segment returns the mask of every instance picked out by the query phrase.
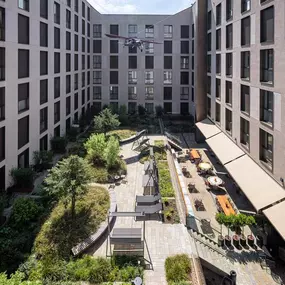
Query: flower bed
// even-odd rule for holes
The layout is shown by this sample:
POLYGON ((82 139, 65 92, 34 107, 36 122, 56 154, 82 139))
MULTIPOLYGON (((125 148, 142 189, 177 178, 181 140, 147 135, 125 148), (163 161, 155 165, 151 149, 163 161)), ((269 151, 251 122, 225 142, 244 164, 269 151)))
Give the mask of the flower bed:
POLYGON ((176 202, 175 198, 163 198, 163 210, 164 222, 169 224, 180 223, 180 220, 177 209, 176 202))

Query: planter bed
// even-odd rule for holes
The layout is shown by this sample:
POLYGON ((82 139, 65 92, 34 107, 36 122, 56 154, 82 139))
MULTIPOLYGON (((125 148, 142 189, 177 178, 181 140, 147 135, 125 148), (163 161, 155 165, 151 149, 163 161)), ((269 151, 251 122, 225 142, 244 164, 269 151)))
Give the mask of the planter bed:
POLYGON ((171 224, 180 223, 180 220, 179 215, 177 209, 176 203, 176 199, 174 198, 164 198, 163 201, 163 219, 164 223, 171 224))

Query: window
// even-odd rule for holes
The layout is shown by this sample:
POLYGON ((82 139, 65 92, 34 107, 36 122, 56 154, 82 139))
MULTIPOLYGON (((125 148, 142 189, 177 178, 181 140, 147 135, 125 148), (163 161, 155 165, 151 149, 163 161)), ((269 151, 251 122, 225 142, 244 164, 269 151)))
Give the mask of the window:
POLYGON ((78 20, 78 16, 76 15, 74 15, 74 28, 75 32, 78 32, 79 28, 78 20))
POLYGON ((216 123, 220 124, 221 122, 221 105, 218 103, 216 103, 216 109, 215 107, 216 111, 215 118, 216 123))
POLYGON ((102 25, 100 24, 94 24, 93 27, 93 38, 101 38, 102 36, 102 25))
POLYGON ((154 52, 154 44, 152 43, 145 43, 145 53, 148 54, 153 54, 154 52))
POLYGON ((101 82, 102 80, 102 72, 100 71, 93 71, 93 84, 99 84, 103 83, 101 82))
POLYGON ((172 69, 172 56, 164 56, 164 69, 172 69))
POLYGON ((128 27, 128 36, 132 38, 137 36, 137 25, 133 24, 129 24, 128 27))
POLYGON ((272 168, 273 162, 273 136, 265 131, 261 129, 260 130, 260 160, 267 164, 270 168, 272 168))
POLYGON ((137 98, 137 87, 135 86, 129 86, 128 89, 128 99, 131 100, 136 100, 137 98))
POLYGON ((207 55, 207 73, 211 73, 211 55, 207 55))
POLYGON ((19 8, 24 10, 29 11, 29 0, 18 0, 18 6, 19 8))
POLYGON ((181 54, 189 54, 189 41, 181 41, 181 54))
POLYGON ((191 99, 193 103, 195 99, 194 89, 192 86, 191 90, 192 88, 191 92, 192 94, 191 95, 191 99))
POLYGON ((48 47, 48 25, 44 23, 40 22, 40 46, 43 47, 48 47))
POLYGON ((71 12, 68 10, 66 10, 66 27, 67 29, 71 29, 71 12))
POLYGON ((226 20, 228 21, 232 19, 233 17, 233 5, 232 1, 234 0, 226 0, 226 20))
POLYGON ((250 46, 250 40, 251 42, 250 36, 251 36, 250 19, 250 15, 249 17, 243 18, 241 21, 241 45, 244 46, 250 46))
POLYGON ((211 117, 211 98, 209 97, 207 97, 207 105, 206 103, 207 107, 207 116, 210 117, 211 117))
POLYGON ((164 111, 166 114, 169 113, 171 114, 172 112, 172 103, 170 102, 164 102, 163 109, 164 107, 164 111))
POLYGON ((110 71, 110 82, 111 86, 113 84, 118 84, 118 71, 110 71))
POLYGON ((135 71, 129 71, 128 74, 128 83, 131 84, 136 84, 137 82, 137 72, 135 71))
POLYGON ((183 85, 189 85, 189 72, 186 72, 184 71, 180 73, 180 84, 183 85))
POLYGON ((184 39, 188 39, 189 37, 189 26, 187 25, 181 25, 181 32, 180 30, 181 34, 181 38, 184 39))
POLYGON ((232 26, 233 28, 232 24, 228 25, 226 27, 226 48, 228 49, 232 49, 233 45, 233 33, 232 26))
POLYGON ((221 74, 221 54, 216 54, 216 74, 219 75, 221 74))
POLYGON ((71 75, 66 75, 66 94, 67 94, 71 92, 71 75))
POLYGON ((40 83, 40 104, 44 104, 44 103, 48 102, 48 81, 46 78, 45 80, 41 80, 40 83))
POLYGON ((90 39, 88 39, 87 42, 87 52, 90 53, 90 39))
POLYGON ((207 16, 207 30, 210 30, 212 26, 212 11, 208 11, 207 16))
POLYGON ((87 36, 90 37, 90 23, 87 23, 87 36))
POLYGON ((54 30, 54 48, 58 48, 59 50, 60 46, 60 29, 55 27, 54 30))
POLYGON ((48 52, 42 51, 40 51, 40 75, 44 75, 48 74, 48 52))
POLYGON ((40 151, 47 151, 48 149, 48 135, 46 135, 41 138, 39 143, 40 147, 40 151))
POLYGON ((212 35, 213 34, 209 33, 207 35, 207 50, 208 52, 212 50, 212 35))
POLYGON ((66 0, 66 5, 69 7, 71 7, 71 0, 66 0))
POLYGON ((118 95, 119 93, 118 86, 110 86, 110 100, 118 100, 118 95))
POLYGON ((270 84, 273 84, 274 80, 274 51, 273 49, 269 49, 267 50, 261 50, 260 53, 260 65, 261 69, 260 74, 260 81, 263 82, 270 84))
POLYGON ((260 121, 264 122, 272 126, 273 124, 273 113, 274 97, 273 92, 264 90, 260 90, 260 121))
POLYGON ((250 87, 245 85, 241 85, 241 111, 247 114, 248 116, 250 113, 250 87))
POLYGON ((82 90, 81 100, 82 98, 81 103, 82 107, 85 103, 85 90, 82 90))
POLYGON ((5 48, 1 48, 0 46, 0 81, 6 80, 5 79, 5 48))
POLYGON ((18 149, 22 148, 25 145, 29 142, 29 116, 27 116, 19 120, 18 121, 18 149))
POLYGON ((54 73, 60 73, 60 53, 54 53, 54 73))
POLYGON ((5 118, 5 87, 1 87, 0 90, 0 121, 3 121, 5 118))
MULTIPOLYGON (((77 92, 74 96, 74 110, 77 110, 78 108, 78 94, 77 92)), ((74 116, 75 118, 75 113, 74 116)))
POLYGON ((154 104, 152 103, 145 103, 145 108, 147 113, 151 114, 154 113, 154 104))
POLYGON ((232 57, 232 53, 226 53, 226 76, 231 76, 233 75, 232 70, 233 72, 232 57))
POLYGON ((60 5, 58 3, 54 2, 54 21, 56 24, 60 24, 60 5))
POLYGON ((154 72, 152 71, 145 71, 145 84, 153 84, 154 82, 154 72))
POLYGON ((96 69, 101 69, 102 59, 100 55, 94 55, 93 58, 93 68, 96 69))
POLYGON ((172 52, 172 41, 164 41, 164 53, 169 54, 173 53, 172 52))
POLYGON ((85 26, 85 22, 82 18, 82 27, 81 25, 82 31, 82 35, 85 35, 85 29, 86 31, 85 26))
POLYGON ((154 87, 150 86, 146 86, 148 87, 145 87, 145 99, 148 100, 153 100, 154 98, 154 87))
POLYGON ((54 124, 58 123, 60 120, 60 101, 59 101, 55 103, 54 106, 54 124))
POLYGON ((81 86, 84 87, 85 87, 85 73, 84 72, 82 73, 81 86))
POLYGON ((81 62, 82 66, 82 70, 86 69, 85 68, 85 55, 82 55, 82 59, 81 62))
POLYGON ((172 71, 164 71, 164 84, 172 84, 172 71))
POLYGON ((2 7, 0 7, 0 39, 1 41, 5 41, 5 9, 2 7))
POLYGON ((173 26, 171 25, 164 25, 164 38, 172 38, 173 32, 173 26))
POLYGON ((110 34, 117 35, 119 35, 119 25, 112 25, 111 23, 110 28, 110 34))
POLYGON ((74 70, 77 71, 78 69, 78 54, 74 54, 74 70))
POLYGON ((90 99, 90 87, 88 87, 87 90, 87 100, 89 103, 90 99))
POLYGON ((101 90, 101 86, 94 86, 93 89, 93 98, 94 100, 98 99, 96 100, 101 100, 101 95, 102 91, 101 90))
POLYGON ((241 78, 245 80, 249 80, 250 78, 250 51, 245 51, 247 52, 241 52, 241 78))
POLYGON ((231 107, 232 105, 232 82, 228 81, 226 81, 226 104, 230 105, 231 107))
POLYGON ((221 97, 221 80, 220 79, 216 79, 216 99, 219 99, 220 101, 221 97))
POLYGON ((154 67, 154 57, 152 56, 145 56, 145 69, 153 69, 154 67))
POLYGON ((29 44, 29 17, 24 16, 20 14, 18 14, 18 43, 21 44, 29 44))
POLYGON ((40 17, 47 19, 48 19, 48 0, 40 0, 40 17))
POLYGON ((70 32, 66 32, 66 50, 71 50, 71 33, 70 32))
POLYGON ((90 20, 90 7, 87 7, 87 18, 89 22, 90 20))
POLYGON ((18 76, 19 80, 21 78, 29 77, 29 50, 18 49, 18 76))
POLYGON ((110 102, 110 106, 109 104, 111 110, 112 110, 113 113, 118 114, 119 106, 118 102, 110 102))
POLYGON ((28 168, 29 166, 29 148, 28 148, 20 154, 18 156, 18 168, 28 168))
POLYGON ((209 76, 207 76, 207 94, 211 94, 211 77, 209 76))
POLYGON ((164 87, 164 100, 172 100, 172 87, 164 87))
POLYGON ((129 102, 128 105, 128 113, 131 114, 135 114, 136 112, 137 107, 137 103, 135 102, 129 102))
POLYGON ((189 69, 189 57, 187 56, 181 56, 181 64, 180 68, 183 69, 189 69))
POLYGON ((219 30, 216 30, 216 50, 221 50, 221 29, 217 29, 219 30))
POLYGON ((75 74, 74 77, 74 90, 78 90, 78 74, 75 74))
POLYGON ((87 85, 90 85, 91 78, 90 74, 91 74, 89 70, 87 73, 87 85))
POLYGON ((189 87, 180 87, 180 100, 189 100, 189 87))
POLYGON ((183 115, 189 115, 189 103, 187 102, 182 102, 184 103, 180 103, 180 114, 183 115))
POLYGON ((71 70, 71 54, 66 54, 66 72, 70 72, 71 70))
POLYGON ((80 0, 74 0, 74 8, 75 12, 78 12, 79 8, 79 6, 78 1, 80 0))
POLYGON ((86 3, 82 2, 82 17, 85 18, 85 4, 86 3))
POLYGON ((222 11, 221 2, 220 4, 216 6, 216 26, 217 26, 221 25, 222 11))
POLYGON ((230 111, 230 110, 226 108, 226 114, 225 118, 226 122, 225 123, 225 127, 226 131, 230 133, 231 135, 232 133, 232 111, 230 111))
POLYGON ((110 69, 118 69, 119 63, 119 57, 117 56, 110 56, 110 69))
POLYGON ((260 23, 261 35, 261 43, 273 43, 274 41, 274 6, 272 6, 266 9, 262 10, 261 11, 261 19, 260 23))
POLYGON ((241 13, 243 13, 249 11, 251 8, 251 0, 241 0, 241 13))
POLYGON ((194 54, 195 50, 195 42, 196 41, 192 40, 192 54, 194 54))
POLYGON ((46 131, 48 127, 48 107, 46 107, 40 110, 40 134, 46 131))
POLYGON ((245 120, 244 118, 240 118, 240 143, 246 147, 247 148, 249 148, 250 140, 250 136, 249 138, 250 132, 250 126, 249 121, 245 120))
POLYGON ((100 40, 93 40, 93 53, 101 53, 102 51, 102 41, 100 40))
POLYGON ((129 69, 137 69, 137 56, 129 56, 129 67, 128 65, 129 69))
POLYGON ((135 46, 129 46, 128 49, 129 49, 129 53, 134 54, 138 53, 137 52, 137 47, 135 46))
POLYGON ((118 40, 110 40, 110 53, 118 53, 119 51, 119 44, 118 40))
POLYGON ((54 99, 58 98, 59 96, 60 98, 60 77, 56 77, 55 79, 54 77, 54 99))
POLYGON ((145 37, 148 38, 153 38, 154 36, 154 26, 152 25, 146 25, 145 28, 145 37))
POLYGON ((20 113, 29 109, 29 83, 25 83, 23 84, 19 84, 18 87, 18 113, 20 113))
POLYGON ((196 25, 192 24, 192 39, 194 39, 195 33, 195 26, 196 25))
POLYGON ((74 37, 74 50, 77 51, 78 51, 78 35, 75 34, 74 37))

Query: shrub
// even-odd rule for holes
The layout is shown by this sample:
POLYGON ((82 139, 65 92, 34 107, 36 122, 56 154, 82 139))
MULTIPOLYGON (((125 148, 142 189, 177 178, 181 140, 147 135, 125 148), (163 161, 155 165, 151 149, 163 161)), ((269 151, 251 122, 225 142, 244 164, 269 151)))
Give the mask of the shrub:
POLYGON ((35 177, 35 173, 33 169, 31 168, 13 168, 11 171, 11 175, 13 179, 14 185, 18 188, 32 188, 33 186, 34 181, 35 177))
POLYGON ((128 124, 128 120, 127 109, 126 105, 121 105, 119 109, 119 116, 118 118, 121 124, 122 125, 126 125, 128 124))
POLYGON ((52 148, 53 152, 58 153, 65 153, 66 149, 67 141, 65 137, 54 137, 50 140, 51 146, 51 150, 52 148))
POLYGON ((160 106, 155 106, 155 110, 156 114, 157 117, 161 117, 163 114, 163 110, 162 106, 158 105, 160 106))
POLYGON ((51 151, 35 151, 33 154, 34 167, 35 171, 40 172, 50 168, 52 166, 52 162, 53 154, 51 151))
POLYGON ((106 148, 107 145, 105 135, 103 134, 94 134, 92 135, 91 135, 84 145, 85 148, 87 152, 87 159, 95 165, 98 164, 102 164, 104 161, 104 152, 106 148))
POLYGON ((120 149, 119 148, 119 140, 112 136, 108 139, 107 145, 104 151, 104 156, 107 166, 109 169, 115 166, 118 159, 120 149))
POLYGON ((142 105, 138 105, 138 112, 139 116, 144 116, 146 114, 146 110, 142 105))
POLYGON ((86 151, 83 145, 81 144, 77 144, 69 148, 68 149, 68 154, 71 155, 77 155, 82 158, 86 156, 86 151))
POLYGON ((166 278, 168 282, 173 282, 190 281, 191 265, 191 261, 188 255, 184 254, 179 254, 181 255, 177 255, 170 257, 168 257, 165 262, 166 278))
POLYGON ((91 171, 93 179, 94 179, 94 182, 101 183, 107 183, 108 181, 108 172, 106 168, 102 167, 93 167, 91 171))
POLYGON ((21 197, 23 198, 17 198, 13 205, 11 218, 10 222, 16 227, 20 227, 21 228, 27 226, 31 222, 36 221, 38 217, 43 211, 43 210, 42 206, 37 203, 34 199, 21 197))
POLYGON ((99 113, 99 115, 94 117, 94 125, 95 129, 105 134, 109 131, 116 128, 120 125, 120 121, 118 120, 118 116, 117 114, 113 114, 111 110, 107 108, 106 108, 99 113))
POLYGON ((67 135, 70 141, 75 142, 78 134, 78 128, 74 127, 72 127, 67 131, 67 135))
POLYGON ((175 193, 173 188, 171 179, 170 172, 168 168, 168 163, 165 161, 159 161, 157 165, 158 166, 159 180, 159 186, 162 197, 175 197, 175 193))

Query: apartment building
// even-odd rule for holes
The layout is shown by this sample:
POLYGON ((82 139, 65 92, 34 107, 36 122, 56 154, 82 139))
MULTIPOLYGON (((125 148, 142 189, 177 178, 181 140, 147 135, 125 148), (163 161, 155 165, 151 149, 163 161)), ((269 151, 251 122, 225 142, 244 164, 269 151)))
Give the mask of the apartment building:
POLYGON ((50 149, 50 138, 54 136, 62 136, 83 113, 92 108, 94 113, 98 113, 106 103, 117 111, 120 105, 126 105, 130 114, 142 104, 149 112, 153 112, 156 105, 160 105, 169 113, 194 113, 194 42, 196 12, 194 6, 174 15, 102 15, 85 0, 16 0, 8 1, 0 0, 0 189, 6 189, 11 183, 10 170, 14 167, 27 167, 33 162, 33 151, 50 149), (157 45, 150 43, 141 51, 122 46, 122 41, 107 38, 104 33, 110 33, 125 36, 137 37, 162 43, 157 45))

